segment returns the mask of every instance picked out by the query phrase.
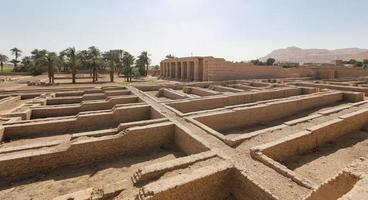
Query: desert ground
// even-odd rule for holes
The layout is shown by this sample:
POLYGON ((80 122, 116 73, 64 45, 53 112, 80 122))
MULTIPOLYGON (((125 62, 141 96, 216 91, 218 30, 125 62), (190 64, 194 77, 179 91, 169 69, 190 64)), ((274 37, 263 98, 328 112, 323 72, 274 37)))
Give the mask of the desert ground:
POLYGON ((106 199, 196 199, 204 200, 257 199, 303 200, 322 199, 368 199, 367 155, 368 151, 368 102, 365 96, 368 92, 367 80, 360 78, 325 80, 315 80, 311 78, 294 78, 183 82, 151 76, 127 82, 122 78, 116 78, 114 83, 109 82, 109 75, 101 75, 97 83, 92 84, 88 75, 80 75, 77 79, 77 84, 71 84, 70 78, 65 74, 56 76, 54 85, 47 85, 47 76, 2 76, 0 103, 1 128, 0 161, 0 199, 53 199, 57 200, 106 199))

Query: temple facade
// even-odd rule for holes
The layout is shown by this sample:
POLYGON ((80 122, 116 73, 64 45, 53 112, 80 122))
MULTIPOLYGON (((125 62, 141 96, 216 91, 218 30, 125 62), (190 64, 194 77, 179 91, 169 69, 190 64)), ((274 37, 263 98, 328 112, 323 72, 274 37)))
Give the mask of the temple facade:
POLYGON ((180 81, 193 81, 197 82, 202 81, 216 81, 229 80, 252 79, 292 78, 308 77, 316 79, 330 79, 346 77, 351 77, 368 76, 368 70, 361 68, 352 68, 341 66, 332 67, 324 66, 301 66, 289 68, 284 68, 280 66, 264 66, 254 65, 251 63, 226 61, 224 58, 205 57, 184 57, 180 58, 172 58, 161 61, 160 66, 160 78, 169 79, 180 81))
MULTIPOLYGON (((203 61, 208 57, 185 57, 181 58, 176 58, 166 59, 160 62, 160 76, 164 78, 180 80, 181 81, 202 81, 206 80, 206 78, 202 76, 204 75, 203 70, 204 70, 203 61)), ((213 57, 209 57, 207 58, 211 58, 213 57)))

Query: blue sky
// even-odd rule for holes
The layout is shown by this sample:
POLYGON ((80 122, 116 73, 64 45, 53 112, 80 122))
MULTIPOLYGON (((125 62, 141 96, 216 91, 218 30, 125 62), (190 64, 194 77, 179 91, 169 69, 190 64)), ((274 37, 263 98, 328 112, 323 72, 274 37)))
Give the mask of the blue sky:
POLYGON ((94 45, 103 50, 120 48, 136 55, 146 49, 152 56, 153 64, 157 64, 168 54, 179 56, 199 55, 203 56, 210 55, 236 61, 257 58, 265 55, 274 49, 295 46, 303 48, 326 48, 331 49, 353 47, 368 48, 368 0, 362 0, 191 0, 39 0, 0 0, 0 53, 9 55, 9 48, 19 47, 27 55, 32 49, 40 48, 58 52, 67 47, 74 46, 79 50, 94 45))

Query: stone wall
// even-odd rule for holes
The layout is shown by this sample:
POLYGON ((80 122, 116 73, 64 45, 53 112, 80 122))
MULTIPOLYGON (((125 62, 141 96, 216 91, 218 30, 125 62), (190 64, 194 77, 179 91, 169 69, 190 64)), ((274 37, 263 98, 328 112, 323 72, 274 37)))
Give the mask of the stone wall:
POLYGON ((224 59, 213 58, 215 59, 206 59, 206 63, 208 71, 207 74, 208 78, 207 79, 211 81, 227 80, 248 79, 274 78, 302 77, 307 77, 314 76, 315 72, 310 69, 301 67, 293 68, 284 68, 277 66, 256 66, 252 64, 248 63, 235 63, 227 61, 224 59))
POLYGON ((285 78, 308 77, 323 79, 329 79, 347 77, 351 77, 368 76, 368 70, 357 68, 350 68, 341 66, 333 67, 325 66, 303 67, 285 68, 278 66, 256 66, 250 63, 236 63, 228 61, 222 58, 206 57, 185 57, 181 58, 164 59, 160 64, 160 76, 165 78, 174 79, 181 81, 212 81, 227 80, 250 79, 275 78, 285 78))

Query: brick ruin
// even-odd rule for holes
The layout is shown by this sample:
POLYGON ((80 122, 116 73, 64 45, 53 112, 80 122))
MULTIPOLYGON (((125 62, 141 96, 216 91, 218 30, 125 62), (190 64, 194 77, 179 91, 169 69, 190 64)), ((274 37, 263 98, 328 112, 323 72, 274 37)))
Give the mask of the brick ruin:
MULTIPOLYGON (((224 81, 207 81, 192 83, 141 84, 125 86, 117 85, 94 87, 53 87, 28 90, 4 90, 0 97, 0 199, 44 199, 67 200, 98 199, 161 199, 235 200, 262 199, 271 200, 368 199, 368 193, 368 101, 365 97, 368 93, 368 80, 364 78, 339 78, 316 80, 310 77, 263 79, 224 81)), ((185 77, 194 77, 195 65, 182 62, 180 67, 193 66, 185 77)))
POLYGON ((355 77, 368 76, 368 70, 360 68, 352 68, 341 66, 302 66, 289 68, 285 68, 278 66, 263 66, 253 65, 252 63, 236 62, 227 61, 222 58, 216 58, 207 56, 209 57, 187 57, 166 59, 160 62, 160 78, 184 81, 216 81, 229 80, 252 79, 283 78, 300 78, 307 77, 315 79, 330 79, 350 77, 355 77))

